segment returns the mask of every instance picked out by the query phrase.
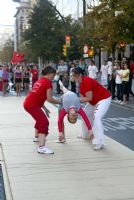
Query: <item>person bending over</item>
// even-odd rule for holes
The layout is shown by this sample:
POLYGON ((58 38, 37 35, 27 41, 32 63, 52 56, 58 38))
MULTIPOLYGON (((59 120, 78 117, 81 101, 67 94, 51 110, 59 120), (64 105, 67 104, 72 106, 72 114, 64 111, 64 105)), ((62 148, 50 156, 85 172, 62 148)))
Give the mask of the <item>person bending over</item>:
POLYGON ((81 115, 81 116, 85 122, 88 129, 88 136, 85 138, 82 139, 93 139, 94 135, 92 131, 91 125, 89 120, 86 114, 83 110, 81 106, 80 101, 78 97, 75 93, 70 91, 64 87, 61 81, 59 81, 60 87, 60 88, 63 92, 64 93, 62 97, 62 107, 59 113, 58 123, 59 137, 59 142, 64 143, 66 141, 63 132, 63 121, 65 116, 67 115, 67 120, 68 118, 69 123, 75 124, 77 122, 78 114, 81 115))

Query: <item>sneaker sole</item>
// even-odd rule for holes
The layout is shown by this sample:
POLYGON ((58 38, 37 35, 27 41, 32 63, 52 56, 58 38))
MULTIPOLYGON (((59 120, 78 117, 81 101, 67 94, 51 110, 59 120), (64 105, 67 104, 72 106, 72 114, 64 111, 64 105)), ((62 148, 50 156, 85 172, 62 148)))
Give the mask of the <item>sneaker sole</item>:
POLYGON ((57 140, 56 143, 66 143, 66 140, 61 141, 57 140))
POLYGON ((40 154, 53 155, 54 153, 55 152, 51 153, 48 153, 36 152, 40 154))

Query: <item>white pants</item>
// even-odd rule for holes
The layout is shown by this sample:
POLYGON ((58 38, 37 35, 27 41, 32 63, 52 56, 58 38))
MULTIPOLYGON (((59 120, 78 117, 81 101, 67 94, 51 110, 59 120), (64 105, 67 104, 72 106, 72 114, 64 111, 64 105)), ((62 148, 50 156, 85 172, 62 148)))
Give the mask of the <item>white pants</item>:
MULTIPOLYGON (((108 98, 100 101, 94 106, 88 103, 86 105, 84 109, 84 110, 86 113, 92 125, 92 127, 94 134, 94 138, 92 142, 94 144, 103 144, 104 146, 104 130, 102 122, 102 119, 108 110, 111 102, 111 97, 108 98)), ((86 125, 84 121, 82 121, 82 136, 83 138, 87 138, 88 134, 88 131, 86 125)))

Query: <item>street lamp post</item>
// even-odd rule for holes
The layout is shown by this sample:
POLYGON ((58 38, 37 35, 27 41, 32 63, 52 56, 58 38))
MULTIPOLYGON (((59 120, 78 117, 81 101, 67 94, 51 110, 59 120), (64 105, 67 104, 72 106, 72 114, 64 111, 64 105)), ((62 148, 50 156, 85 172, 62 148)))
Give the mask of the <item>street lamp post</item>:
MULTIPOLYGON (((63 16, 59 11, 60 10, 57 10, 56 6, 55 6, 48 1, 49 0, 43 0, 47 2, 45 3, 49 3, 47 4, 54 9, 58 14, 61 18, 63 22, 66 34, 66 36, 69 35, 69 30, 66 22, 64 17, 63 16)), ((69 49, 67 46, 66 59, 67 57, 67 63, 69 60, 69 49)))
POLYGON ((61 18, 64 24, 64 29, 65 27, 66 34, 68 34, 68 29, 67 24, 63 16, 59 11, 60 10, 57 10, 56 6, 55 6, 48 1, 49 0, 43 0, 47 2, 45 3, 49 3, 47 4, 54 9, 58 14, 61 18))
POLYGON ((83 18, 86 14, 86 0, 83 0, 83 18))

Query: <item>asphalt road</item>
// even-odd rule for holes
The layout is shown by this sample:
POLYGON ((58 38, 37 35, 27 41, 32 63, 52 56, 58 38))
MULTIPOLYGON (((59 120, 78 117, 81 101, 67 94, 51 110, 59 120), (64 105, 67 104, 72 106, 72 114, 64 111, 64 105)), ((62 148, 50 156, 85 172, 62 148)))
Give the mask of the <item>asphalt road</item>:
POLYGON ((104 123, 105 130, 105 134, 109 137, 124 145, 132 150, 134 150, 134 109, 129 109, 125 107, 116 105, 112 105, 110 108, 103 121, 104 123))

